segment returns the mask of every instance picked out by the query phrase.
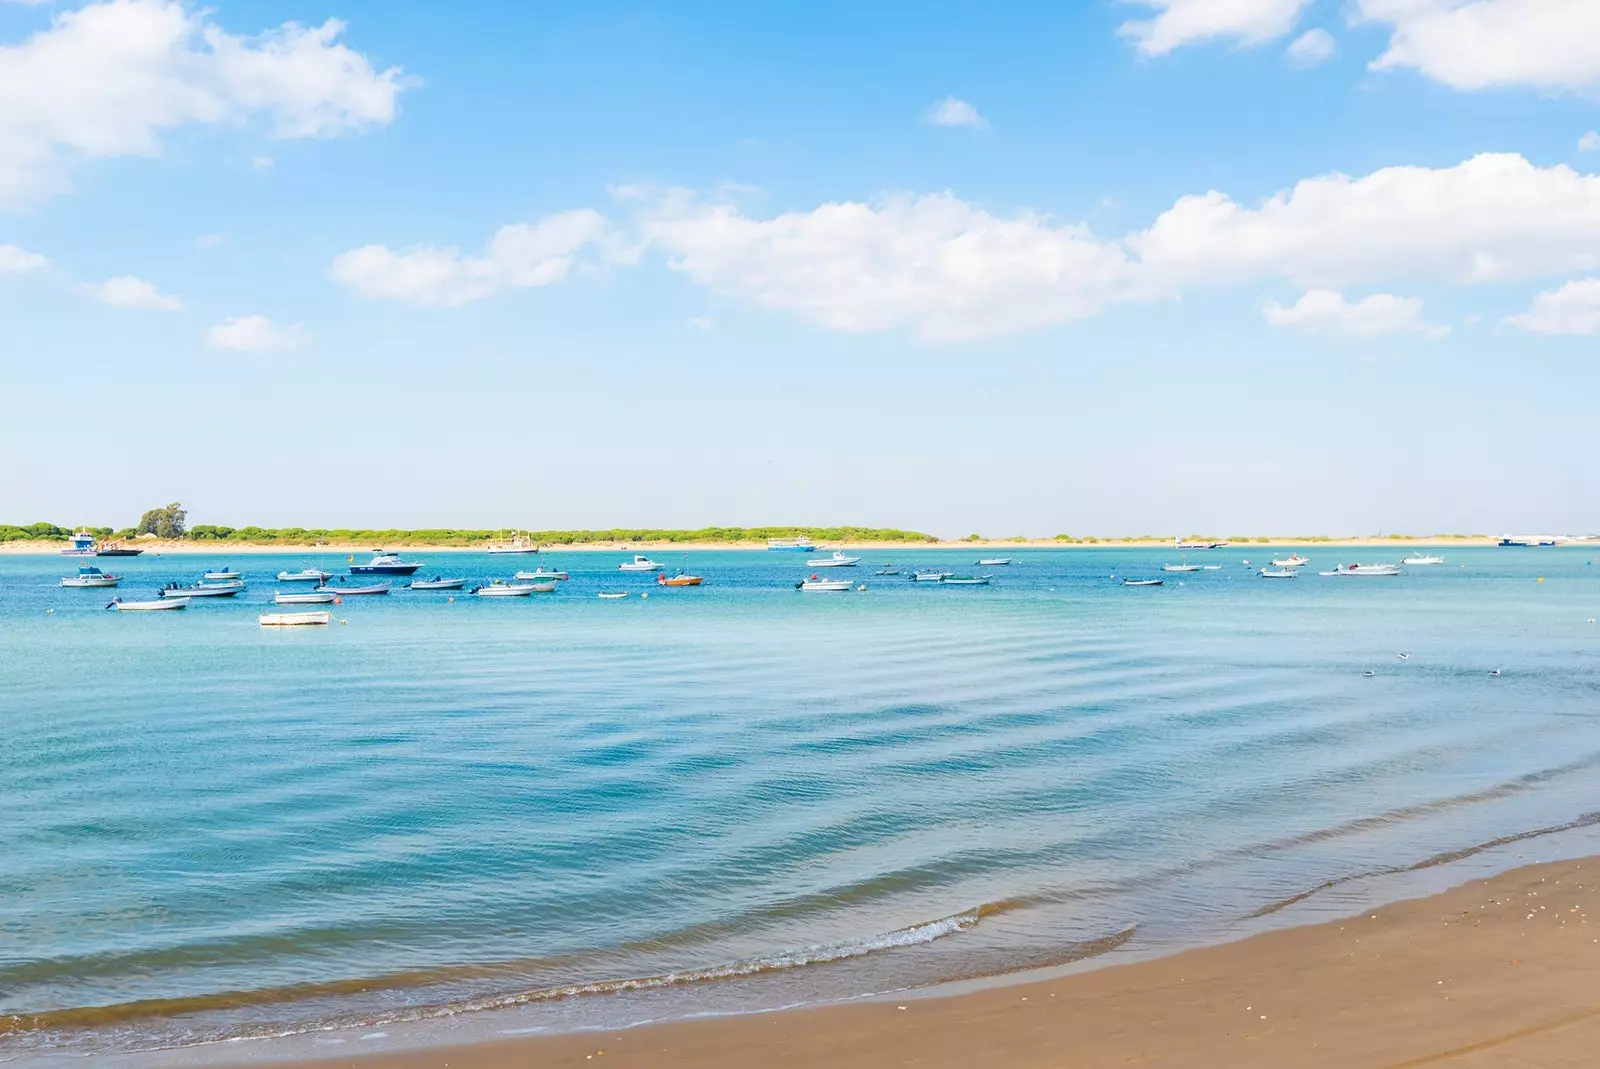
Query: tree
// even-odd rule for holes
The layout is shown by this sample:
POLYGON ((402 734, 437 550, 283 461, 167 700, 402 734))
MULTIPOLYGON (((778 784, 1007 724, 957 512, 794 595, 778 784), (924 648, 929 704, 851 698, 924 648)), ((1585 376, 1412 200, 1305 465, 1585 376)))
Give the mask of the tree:
POLYGON ((186 513, 180 503, 174 502, 162 508, 149 510, 143 514, 137 527, 138 534, 151 534, 163 539, 177 539, 185 535, 186 513))

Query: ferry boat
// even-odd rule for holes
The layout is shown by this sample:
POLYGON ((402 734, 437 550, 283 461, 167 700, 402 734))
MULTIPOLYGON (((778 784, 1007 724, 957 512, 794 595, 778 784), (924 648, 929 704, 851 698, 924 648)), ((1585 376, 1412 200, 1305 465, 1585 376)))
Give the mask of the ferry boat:
POLYGON ((501 539, 490 542, 485 552, 491 554, 537 554, 539 550, 537 544, 530 542, 519 532, 513 532, 513 537, 509 540, 501 539))
POLYGON ((96 566, 88 565, 81 565, 78 569, 78 573, 74 576, 62 577, 59 582, 59 586, 77 588, 106 587, 116 587, 120 581, 119 577, 105 573, 96 566))
POLYGON ((1531 535, 1506 535, 1497 543, 1501 547, 1529 548, 1540 547, 1551 547, 1557 545, 1560 540, 1559 536, 1531 535))
POLYGON ((810 552, 815 551, 816 547, 815 543, 811 538, 801 537, 768 538, 767 543, 768 551, 797 551, 810 552))
POLYGON ((410 576, 423 567, 423 562, 410 562, 403 560, 400 555, 378 550, 367 564, 359 565, 352 563, 349 568, 351 575, 360 575, 377 574, 410 576))
POLYGON ((97 540, 93 533, 80 529, 71 536, 70 546, 61 550, 61 555, 72 556, 92 556, 96 554, 97 540))

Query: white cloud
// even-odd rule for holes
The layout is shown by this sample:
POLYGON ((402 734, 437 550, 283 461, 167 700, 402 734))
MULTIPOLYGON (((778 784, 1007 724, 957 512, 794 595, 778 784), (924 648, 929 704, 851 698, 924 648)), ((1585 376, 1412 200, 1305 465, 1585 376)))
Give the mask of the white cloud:
POLYGON ((1393 30, 1387 50, 1370 65, 1374 69, 1414 68, 1433 80, 1463 91, 1517 85, 1550 89, 1600 89, 1600 3, 1588 0, 1357 0, 1352 20, 1387 23, 1393 30))
POLYGON ((709 331, 714 329, 715 325, 714 319, 708 316, 698 316, 690 318, 687 322, 689 326, 697 330, 704 331, 709 331))
POLYGON ((764 307, 788 310, 829 329, 858 332, 906 327, 921 338, 943 340, 1016 332, 1099 313, 1110 300, 1129 295, 1135 284, 1133 266, 1117 244, 1100 240, 1080 225, 1054 226, 1038 215, 1001 218, 947 194, 893 197, 878 203, 833 203, 764 220, 748 217, 731 205, 702 203, 679 194, 641 225, 646 242, 669 253, 670 266, 714 291, 746 298, 764 307))
POLYGON ((1330 334, 1348 339, 1367 340, 1388 334, 1416 332, 1435 340, 1448 333, 1448 327, 1430 324, 1422 319, 1420 298, 1403 298, 1389 293, 1377 293, 1353 302, 1346 299, 1341 292, 1323 289, 1307 291, 1294 305, 1286 307, 1270 300, 1263 306, 1263 316, 1272 325, 1314 334, 1330 334))
POLYGON ((197 236, 195 240, 195 246, 200 249, 209 249, 221 246, 224 242, 224 238, 222 234, 209 233, 197 236))
POLYGON ((1594 131, 1589 131, 1578 140, 1577 145, 1579 151, 1588 152, 1600 150, 1600 132, 1594 131))
POLYGON ((1291 43, 1285 52, 1292 63, 1301 67, 1311 67, 1323 63, 1332 57, 1336 49, 1336 43, 1333 37, 1325 30, 1318 28, 1307 31, 1291 43))
POLYGON ((455 306, 513 289, 543 286, 564 280, 584 247, 604 242, 612 231, 608 220, 596 211, 582 209, 550 215, 533 224, 521 223, 500 228, 481 256, 462 256, 455 247, 417 246, 398 252, 381 245, 368 245, 340 254, 331 265, 330 276, 368 298, 396 300, 423 306, 455 306))
POLYGON ((1256 45, 1288 35, 1311 0, 1126 0, 1140 6, 1156 9, 1159 13, 1151 18, 1126 22, 1118 30, 1119 35, 1132 38, 1141 52, 1147 55, 1163 55, 1188 44, 1219 39, 1230 39, 1244 45, 1256 45))
POLYGON ((49 262, 43 255, 28 252, 13 244, 0 244, 0 274, 21 274, 39 270, 47 266, 49 262))
POLYGON ((967 126, 981 128, 987 126, 987 122, 979 113, 975 106, 966 101, 950 96, 929 108, 926 114, 927 121, 935 125, 948 126, 967 126))
POLYGON ((122 308, 170 311, 181 311, 184 305, 178 297, 160 293, 154 283, 132 276, 118 276, 99 284, 84 287, 92 296, 103 303, 122 308))
POLYGON ((292 348, 299 344, 303 336, 301 326, 280 327, 261 314, 228 319, 208 329, 206 336, 207 343, 214 348, 254 352, 292 348))
POLYGON ((1529 312, 1507 318, 1506 322, 1532 332, 1548 334, 1583 335, 1600 333, 1600 278, 1587 278, 1566 283, 1558 289, 1539 293, 1535 298, 1529 312))
POLYGON ((333 18, 314 28, 289 22, 253 38, 229 34, 210 21, 208 12, 174 0, 104 0, 55 16, 50 27, 15 45, 0 47, 0 205, 16 206, 66 188, 72 164, 85 157, 158 156, 164 131, 191 124, 216 126, 263 122, 272 136, 284 138, 325 137, 392 121, 402 82, 398 68, 376 71, 366 57, 339 43, 344 25, 333 18))
POLYGON ((275 161, 273 157, 264 155, 258 155, 251 158, 251 165, 253 169, 269 169, 275 166, 275 161))

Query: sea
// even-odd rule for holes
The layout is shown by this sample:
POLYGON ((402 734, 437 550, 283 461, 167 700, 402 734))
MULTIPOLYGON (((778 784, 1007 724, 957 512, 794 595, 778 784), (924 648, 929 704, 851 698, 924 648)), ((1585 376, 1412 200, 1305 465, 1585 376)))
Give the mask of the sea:
POLYGON ((1600 852, 1600 547, 1444 549, 1445 562, 1386 579, 1318 576, 1338 562, 1398 561, 1406 549, 1312 547, 1297 579, 1263 580, 1255 572, 1285 550, 1237 544, 1188 554, 1204 571, 1163 573, 1176 549, 1016 548, 1008 565, 978 566, 987 549, 863 549, 847 593, 799 592, 807 555, 761 551, 656 552, 666 569, 704 576, 703 586, 668 589, 619 568, 623 553, 425 554, 422 572, 486 581, 538 563, 570 571, 555 593, 504 599, 397 588, 385 597, 344 597, 329 627, 263 628, 271 601, 279 569, 346 569, 344 554, 155 555, 94 561, 123 578, 118 590, 60 588, 78 562, 54 555, 0 557, 0 1064, 157 1066, 245 1062, 743 1012, 886 995, 898 998, 1122 961, 1347 913, 1537 859, 1600 852), (225 565, 244 573, 245 593, 156 614, 105 611, 112 594, 133 600, 225 565), (994 576, 986 587, 910 582, 916 567, 994 576))

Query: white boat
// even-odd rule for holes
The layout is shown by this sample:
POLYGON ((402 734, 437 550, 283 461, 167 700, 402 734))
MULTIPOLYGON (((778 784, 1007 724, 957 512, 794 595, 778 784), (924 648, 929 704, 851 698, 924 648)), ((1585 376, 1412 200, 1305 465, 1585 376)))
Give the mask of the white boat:
POLYGON ((619 570, 629 572, 648 572, 662 570, 663 566, 642 555, 635 555, 632 560, 619 565, 619 570))
POLYGON ((1013 563, 1013 558, 988 558, 981 559, 977 562, 979 566, 1007 566, 1013 563))
POLYGON ((1197 564, 1182 563, 1177 565, 1169 564, 1163 565, 1162 570, 1169 573, 1187 573, 1199 571, 1203 569, 1203 565, 1197 564))
POLYGON ((361 586, 345 585, 325 585, 317 587, 317 592, 330 592, 341 596, 364 595, 385 595, 389 593, 393 583, 385 582, 361 586))
POLYGON ((797 589, 806 592, 841 592, 850 590, 852 585, 851 580, 838 580, 811 578, 797 583, 797 589))
POLYGON ((1440 565, 1444 563, 1444 558, 1439 556, 1427 555, 1413 555, 1402 559, 1401 564, 1408 566, 1423 566, 1440 565))
POLYGON ((537 554, 539 550, 537 544, 528 540, 519 532, 513 532, 513 536, 510 540, 500 539, 489 543, 486 552, 490 554, 537 554))
POLYGON ((1164 580, 1160 579, 1124 579, 1122 585, 1128 587, 1147 587, 1160 586, 1164 584, 1164 580))
MULTIPOLYGON (((536 592, 537 586, 529 584, 508 584, 498 580, 494 580, 488 585, 476 588, 473 592, 477 597, 505 597, 528 596, 536 592)), ((550 584, 549 589, 554 590, 554 584, 550 584)))
POLYGON ((463 578, 450 578, 436 577, 432 579, 414 580, 410 585, 410 589, 426 591, 435 590, 458 590, 463 589, 467 580, 463 578))
POLYGON ((807 567, 854 567, 860 563, 861 557, 852 557, 836 550, 827 558, 812 559, 807 561, 807 567))
POLYGON ((1293 554, 1287 558, 1271 560, 1271 565, 1276 568, 1297 568, 1308 564, 1309 560, 1297 554, 1293 554))
POLYGON ((1259 570, 1258 574, 1261 578, 1276 579, 1292 579, 1297 577, 1297 572, 1292 568, 1288 568, 1270 569, 1264 568, 1259 570))
POLYGON ((258 622, 262 626, 291 626, 324 625, 330 624, 333 616, 332 611, 311 611, 307 612, 261 614, 258 622))
POLYGON ((228 568, 225 568, 220 570, 203 573, 202 579, 206 581, 233 581, 241 578, 241 573, 228 568))
POLYGON ((913 572, 909 579, 914 582, 939 582, 953 573, 934 570, 919 570, 913 572))
POLYGON ((293 582, 309 582, 324 583, 333 577, 332 573, 322 571, 312 568, 308 568, 297 572, 280 571, 277 575, 277 581, 286 583, 293 582))
POLYGON ((514 578, 519 581, 542 581, 546 580, 563 581, 567 580, 571 577, 566 571, 545 569, 542 565, 533 571, 522 570, 515 573, 514 578))
POLYGON ((988 585, 992 577, 987 575, 973 576, 966 576, 946 575, 940 581, 941 585, 960 585, 964 586, 983 585, 988 585))
POLYGON ((116 587, 120 581, 119 577, 104 572, 97 567, 90 565, 81 565, 76 576, 62 577, 59 582, 59 586, 72 588, 107 587, 116 587))
POLYGON ((190 602, 188 598, 164 598, 160 600, 152 601, 125 602, 118 598, 114 598, 107 608, 122 611, 145 611, 178 610, 186 608, 190 602))
POLYGON ((1221 570, 1222 566, 1214 564, 1202 565, 1202 569, 1207 571, 1214 570, 1221 570))
POLYGON ((1227 540, 1209 541, 1188 541, 1175 537, 1174 546, 1180 550, 1211 550, 1225 547, 1229 544, 1227 540))
POLYGON ((600 599, 613 600, 625 599, 630 596, 628 592, 601 592, 597 595, 600 599))
POLYGON ((400 555, 379 550, 375 552, 371 560, 365 565, 350 564, 349 570, 352 575, 365 574, 412 575, 423 566, 422 562, 404 561, 400 555))
POLYGON ((802 537, 791 537, 769 538, 767 544, 769 551, 798 551, 811 552, 816 550, 815 542, 811 538, 800 536, 802 537))
POLYGON ((232 597, 246 589, 246 583, 239 581, 231 582, 199 583, 184 587, 174 584, 160 590, 160 596, 164 598, 223 597, 232 597))
POLYGON ((1349 564, 1337 566, 1335 570, 1320 572, 1322 576, 1390 577, 1402 574, 1400 569, 1397 565, 1389 564, 1349 564))
POLYGON ((338 595, 330 591, 300 591, 296 592, 274 592, 274 604, 321 604, 332 603, 337 599, 338 595))

